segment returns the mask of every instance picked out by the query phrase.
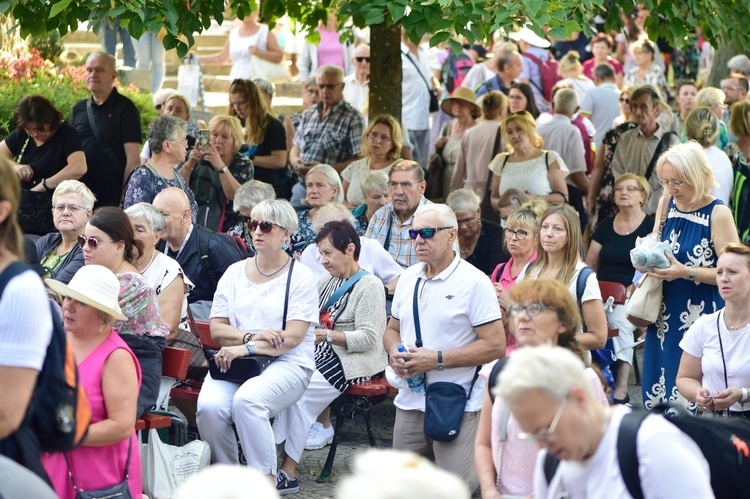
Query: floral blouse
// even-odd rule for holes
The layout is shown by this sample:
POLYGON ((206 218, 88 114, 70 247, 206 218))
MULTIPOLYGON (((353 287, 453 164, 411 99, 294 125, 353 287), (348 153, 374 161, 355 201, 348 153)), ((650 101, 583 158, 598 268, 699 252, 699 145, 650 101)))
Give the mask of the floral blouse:
POLYGON ((139 202, 152 203, 157 194, 168 187, 177 187, 183 190, 186 194, 190 203, 192 222, 195 223, 198 209, 194 194, 178 170, 178 165, 173 168, 174 175, 172 179, 166 179, 157 172, 145 165, 141 165, 135 169, 129 178, 123 203, 123 210, 139 202))
POLYGON ((166 337, 170 330, 170 326, 162 320, 155 291, 149 285, 146 279, 139 274, 129 272, 117 275, 120 282, 119 304, 123 315, 128 316, 128 322, 117 321, 113 327, 119 335, 133 334, 139 336, 146 335, 156 337, 166 337))
POLYGON ((665 99, 668 99, 667 84, 664 72, 655 62, 650 67, 643 79, 638 79, 638 68, 635 67, 628 71, 624 78, 623 85, 631 85, 640 86, 649 84, 657 88, 665 99))

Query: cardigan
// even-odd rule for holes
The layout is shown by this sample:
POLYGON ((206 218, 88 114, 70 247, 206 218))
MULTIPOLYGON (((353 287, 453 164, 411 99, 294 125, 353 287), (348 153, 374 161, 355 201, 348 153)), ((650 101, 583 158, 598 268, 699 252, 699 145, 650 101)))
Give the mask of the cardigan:
MULTIPOLYGON (((49 277, 67 285, 75 274, 84 264, 84 257, 81 249, 78 245, 74 245, 63 260, 55 270, 51 272, 49 277)), ((62 235, 57 232, 46 234, 36 241, 36 246, 41 261, 45 256, 62 242, 62 235)))

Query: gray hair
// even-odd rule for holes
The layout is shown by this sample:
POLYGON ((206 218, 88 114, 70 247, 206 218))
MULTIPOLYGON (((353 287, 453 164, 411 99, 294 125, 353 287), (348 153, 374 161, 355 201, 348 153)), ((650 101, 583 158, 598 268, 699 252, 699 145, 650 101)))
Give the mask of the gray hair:
POLYGON ((542 390, 557 399, 563 400, 574 386, 583 390, 593 398, 591 384, 585 373, 586 367, 580 357, 566 348, 546 344, 541 346, 521 348, 510 356, 505 366, 499 375, 494 393, 505 401, 511 408, 524 398, 529 390, 542 390))
POLYGON ((116 72, 116 58, 110 54, 104 51, 97 51, 90 53, 86 60, 86 65, 92 60, 98 58, 105 60, 110 67, 111 70, 116 72))
POLYGON ((340 203, 334 202, 330 202, 320 207, 313 217, 311 224, 312 229, 317 235, 326 223, 333 221, 344 221, 349 222, 353 227, 355 222, 355 217, 347 207, 340 203))
POLYGON ((597 65, 594 69, 594 76, 599 79, 608 81, 610 80, 614 80, 616 75, 613 66, 608 63, 602 63, 597 65))
POLYGON ((695 106, 704 106, 709 107, 713 105, 723 105, 727 95, 720 89, 713 87, 707 87, 698 91, 695 98, 695 106))
POLYGON ((747 55, 743 54, 739 54, 729 59, 727 63, 727 68, 734 72, 740 73, 746 76, 746 77, 750 76, 750 59, 747 55))
POLYGON ((381 170, 370 171, 370 173, 363 177, 360 183, 360 187, 363 195, 365 198, 373 192, 377 191, 384 192, 389 192, 388 182, 389 180, 387 174, 381 170))
POLYGON ((52 196, 52 203, 56 204, 59 197, 65 194, 72 193, 78 194, 81 199, 83 207, 87 210, 92 210, 96 201, 96 198, 92 191, 84 184, 77 180, 64 180, 56 187, 52 196))
POLYGON ((150 123, 147 133, 147 138, 149 145, 152 154, 157 154, 162 152, 163 148, 163 142, 175 139, 178 133, 187 133, 187 123, 179 118, 167 115, 163 115, 158 117, 150 123))
POLYGON ((250 180, 239 187, 235 193, 233 204, 233 211, 237 213, 244 209, 252 210, 256 205, 265 200, 275 199, 276 195, 274 189, 270 184, 256 180, 250 180))
POLYGON ((343 69, 337 66, 329 65, 325 65, 320 67, 319 67, 316 73, 316 79, 325 76, 334 77, 334 75, 339 83, 344 82, 345 76, 343 69))
MULTIPOLYGON (((315 172, 320 172, 324 174, 330 186, 338 188, 337 193, 331 201, 338 203, 342 203, 344 198, 343 193, 343 187, 339 173, 331 165, 325 164, 318 164, 309 170, 304 179, 308 179, 309 175, 315 172)), ((301 202, 307 204, 307 199, 305 199, 301 202)))
POLYGON ((434 212, 439 217, 441 225, 453 228, 457 228, 458 226, 457 220, 455 214, 451 208, 444 204, 427 204, 423 205, 416 210, 414 216, 421 215, 426 215, 434 212))
POLYGON ((131 220, 134 219, 142 219, 146 221, 153 232, 165 231, 165 220, 161 213, 151 204, 143 202, 139 202, 125 209, 125 212, 131 220))
POLYGON ((271 199, 264 200, 257 204, 252 210, 251 214, 253 218, 261 218, 266 221, 279 225, 291 234, 295 232, 299 229, 299 225, 297 213, 289 202, 283 199, 271 199))
POLYGON ((263 77, 256 77, 251 80, 259 89, 267 94, 271 97, 275 96, 276 90, 275 84, 267 78, 263 77))
POLYGON ((446 204, 453 212, 466 211, 476 212, 479 208, 482 200, 479 197, 473 190, 465 189, 459 189, 450 193, 446 200, 446 204))
POLYGON ((570 116, 574 114, 579 105, 578 96, 577 92, 571 88, 561 88, 555 93, 554 100, 554 110, 556 114, 560 114, 570 116))

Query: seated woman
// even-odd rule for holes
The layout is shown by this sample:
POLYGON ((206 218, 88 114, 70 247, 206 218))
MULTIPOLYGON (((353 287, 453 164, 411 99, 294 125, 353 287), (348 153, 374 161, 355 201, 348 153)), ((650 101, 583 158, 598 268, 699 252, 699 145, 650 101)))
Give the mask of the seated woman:
POLYGON ((725 300, 725 307, 717 312, 699 317, 690 327, 679 343, 683 351, 676 380, 677 389, 689 401, 697 405, 699 410, 703 412, 750 418, 750 364, 747 360, 750 349, 748 342, 750 335, 750 247, 739 243, 727 244, 718 260, 716 280, 721 298, 725 300))
MULTIPOLYGON (((496 398, 491 390, 498 380, 490 379, 487 384, 474 447, 474 462, 483 498, 493 498, 502 495, 527 496, 533 493, 534 464, 539 449, 535 442, 523 439, 518 422, 500 398, 496 398)), ((549 343, 568 349, 583 359, 585 353, 576 339, 581 325, 581 320, 577 305, 563 284, 550 279, 542 279, 537 281, 520 283, 511 289, 509 313, 511 317, 511 326, 521 347, 534 347, 549 343)), ((604 407, 609 406, 599 374, 589 366, 585 371, 596 399, 604 407)), ((493 371, 494 362, 484 367, 480 374, 488 378, 493 371)))
MULTIPOLYGON (((526 267, 517 278, 518 282, 531 279, 555 279, 566 285, 573 299, 578 301, 578 276, 586 266, 581 260, 581 231, 578 215, 570 205, 551 205, 540 218, 538 239, 540 250, 537 259, 526 267)), ((576 339, 587 350, 603 348, 607 339, 607 324, 596 274, 592 272, 584 283, 579 305, 583 320, 583 327, 576 339)))
MULTIPOLYGON (((27 203, 32 201, 39 206, 48 207, 50 193, 63 181, 80 179, 87 172, 87 163, 81 142, 74 127, 63 120, 63 115, 49 100, 39 95, 27 95, 20 100, 14 109, 13 120, 15 128, 0 144, 0 157, 10 160, 20 179, 24 190, 29 190, 27 203)), ((19 214, 21 228, 24 232, 42 235, 53 231, 52 214, 45 209, 41 217, 36 213, 28 212, 22 204, 19 214)))
POLYGON ((255 251, 252 242, 252 238, 246 224, 251 220, 251 213, 253 208, 262 201, 275 199, 275 192, 272 186, 269 184, 255 180, 250 180, 242 185, 236 192, 233 202, 233 212, 239 216, 240 222, 229 228, 227 232, 228 234, 242 237, 247 245, 249 256, 255 256, 255 251))
POLYGON ((318 320, 318 296, 312 274, 304 265, 296 265, 283 249, 297 228, 297 214, 286 200, 265 200, 254 207, 249 225, 257 255, 231 265, 219 280, 211 312, 211 335, 222 347, 213 360, 221 371, 227 371, 235 358, 258 354, 277 357, 261 374, 240 384, 215 379, 208 373, 199 395, 197 421, 201 437, 210 444, 213 462, 223 464, 239 464, 239 453, 233 424, 248 465, 276 479, 277 458, 274 434, 269 419, 277 417, 302 397, 315 368, 314 351, 314 327, 318 320))
POLYGON ((101 265, 106 267, 116 275, 120 283, 119 305, 128 322, 118 322, 115 329, 138 358, 143 378, 138 399, 137 418, 155 406, 161 380, 162 362, 161 354, 166 344, 166 339, 171 327, 163 321, 155 292, 133 263, 139 254, 143 253, 143 244, 135 238, 132 224, 123 210, 113 207, 103 207, 96 210, 88 222, 83 235, 79 236, 79 245, 82 249, 86 265, 101 265))
POLYGON ((170 116, 160 116, 149 124, 147 135, 152 155, 145 165, 138 166, 132 173, 128 181, 122 208, 126 208, 140 202, 151 203, 159 192, 168 187, 177 187, 184 191, 189 198, 192 218, 195 224, 198 210, 195 198, 187 182, 179 172, 179 167, 185 159, 187 149, 186 128, 186 123, 180 119, 170 116))
POLYGON ((285 412, 279 414, 274 423, 275 440, 284 444, 284 461, 278 474, 277 487, 282 495, 299 491, 296 471, 304 449, 320 449, 332 441, 334 430, 331 425, 329 405, 353 384, 366 380, 385 369, 388 360, 382 343, 386 324, 385 294, 382 282, 375 276, 362 270, 358 263, 361 246, 359 237, 351 224, 345 221, 332 221, 322 227, 316 239, 323 263, 330 275, 320 279, 318 286, 320 293, 320 327, 315 329, 315 370, 308 386, 301 398, 285 412))
POLYGON ((125 475, 131 497, 142 497, 140 446, 134 426, 137 415, 137 404, 141 374, 138 360, 113 327, 113 322, 127 320, 118 303, 120 285, 116 276, 108 269, 100 265, 87 265, 78 270, 68 285, 49 279, 45 280, 49 287, 63 298, 64 326, 76 357, 80 383, 86 390, 91 408, 91 424, 81 446, 65 453, 44 454, 43 465, 58 496, 64 499, 73 499, 78 497, 76 488, 87 492, 113 486, 122 482, 125 475))
POLYGON ((230 208, 230 204, 240 186, 254 178, 254 167, 248 147, 244 143, 242 128, 237 118, 226 115, 216 115, 209 121, 209 143, 204 147, 195 147, 190 153, 188 160, 181 166, 180 171, 187 181, 196 198, 198 206, 198 223, 214 231, 224 231, 240 221, 230 208))
POLYGON ((92 212, 96 198, 86 185, 76 180, 65 180, 57 186, 52 196, 52 212, 54 225, 58 232, 53 232, 41 237, 36 243, 37 249, 41 259, 41 263, 49 272, 48 276, 63 283, 67 284, 73 276, 84 264, 83 254, 78 244, 78 236, 82 235, 86 224, 92 212))
POLYGON ((449 194, 446 203, 455 214, 458 222, 458 240, 460 256, 486 274, 490 275, 499 263, 506 261, 510 257, 505 250, 502 230, 499 225, 481 218, 480 198, 473 190, 465 189, 459 189, 449 194))
POLYGON ((316 234, 312 229, 311 221, 318 209, 327 203, 332 202, 341 203, 343 199, 343 192, 340 175, 332 166, 325 164, 318 164, 309 170, 305 178, 307 197, 301 201, 311 208, 297 212, 299 228, 292 236, 292 251, 297 259, 307 246, 315 243, 316 234))
POLYGON ((384 171, 372 171, 361 179, 360 183, 360 187, 364 202, 351 210, 359 227, 358 232, 363 237, 370 220, 376 211, 390 202, 390 190, 388 186, 388 176, 384 171))
POLYGON ((550 203, 561 203, 567 201, 568 192, 565 180, 568 170, 562 158, 554 151, 543 150, 543 141, 536 131, 536 123, 530 113, 523 111, 508 116, 503 122, 502 127, 503 139, 509 152, 500 153, 489 163, 489 168, 494 174, 492 182, 492 206, 497 209, 500 196, 509 188, 517 188, 531 196, 541 197, 550 203))

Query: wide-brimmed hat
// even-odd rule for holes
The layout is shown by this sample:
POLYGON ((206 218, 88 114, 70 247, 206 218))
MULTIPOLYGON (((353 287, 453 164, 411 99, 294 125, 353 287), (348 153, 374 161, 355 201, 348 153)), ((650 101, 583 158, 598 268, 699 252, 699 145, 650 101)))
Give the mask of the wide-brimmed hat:
POLYGON ((68 285, 62 283, 53 279, 44 279, 47 286, 60 296, 68 297, 102 311, 118 320, 129 320, 122 314, 119 304, 120 282, 113 272, 104 266, 96 265, 84 265, 75 274, 68 285))
POLYGON ((539 36, 535 33, 528 27, 524 27, 520 30, 512 33, 509 36, 512 40, 517 41, 521 40, 535 47, 542 48, 547 48, 551 45, 549 41, 539 36))
POLYGON ((476 93, 469 89, 464 87, 459 87, 454 90, 452 95, 441 102, 441 107, 444 112, 450 116, 455 116, 452 114, 451 107, 453 101, 457 101, 466 102, 472 105, 475 109, 475 115, 481 113, 481 109, 476 103, 476 93))

